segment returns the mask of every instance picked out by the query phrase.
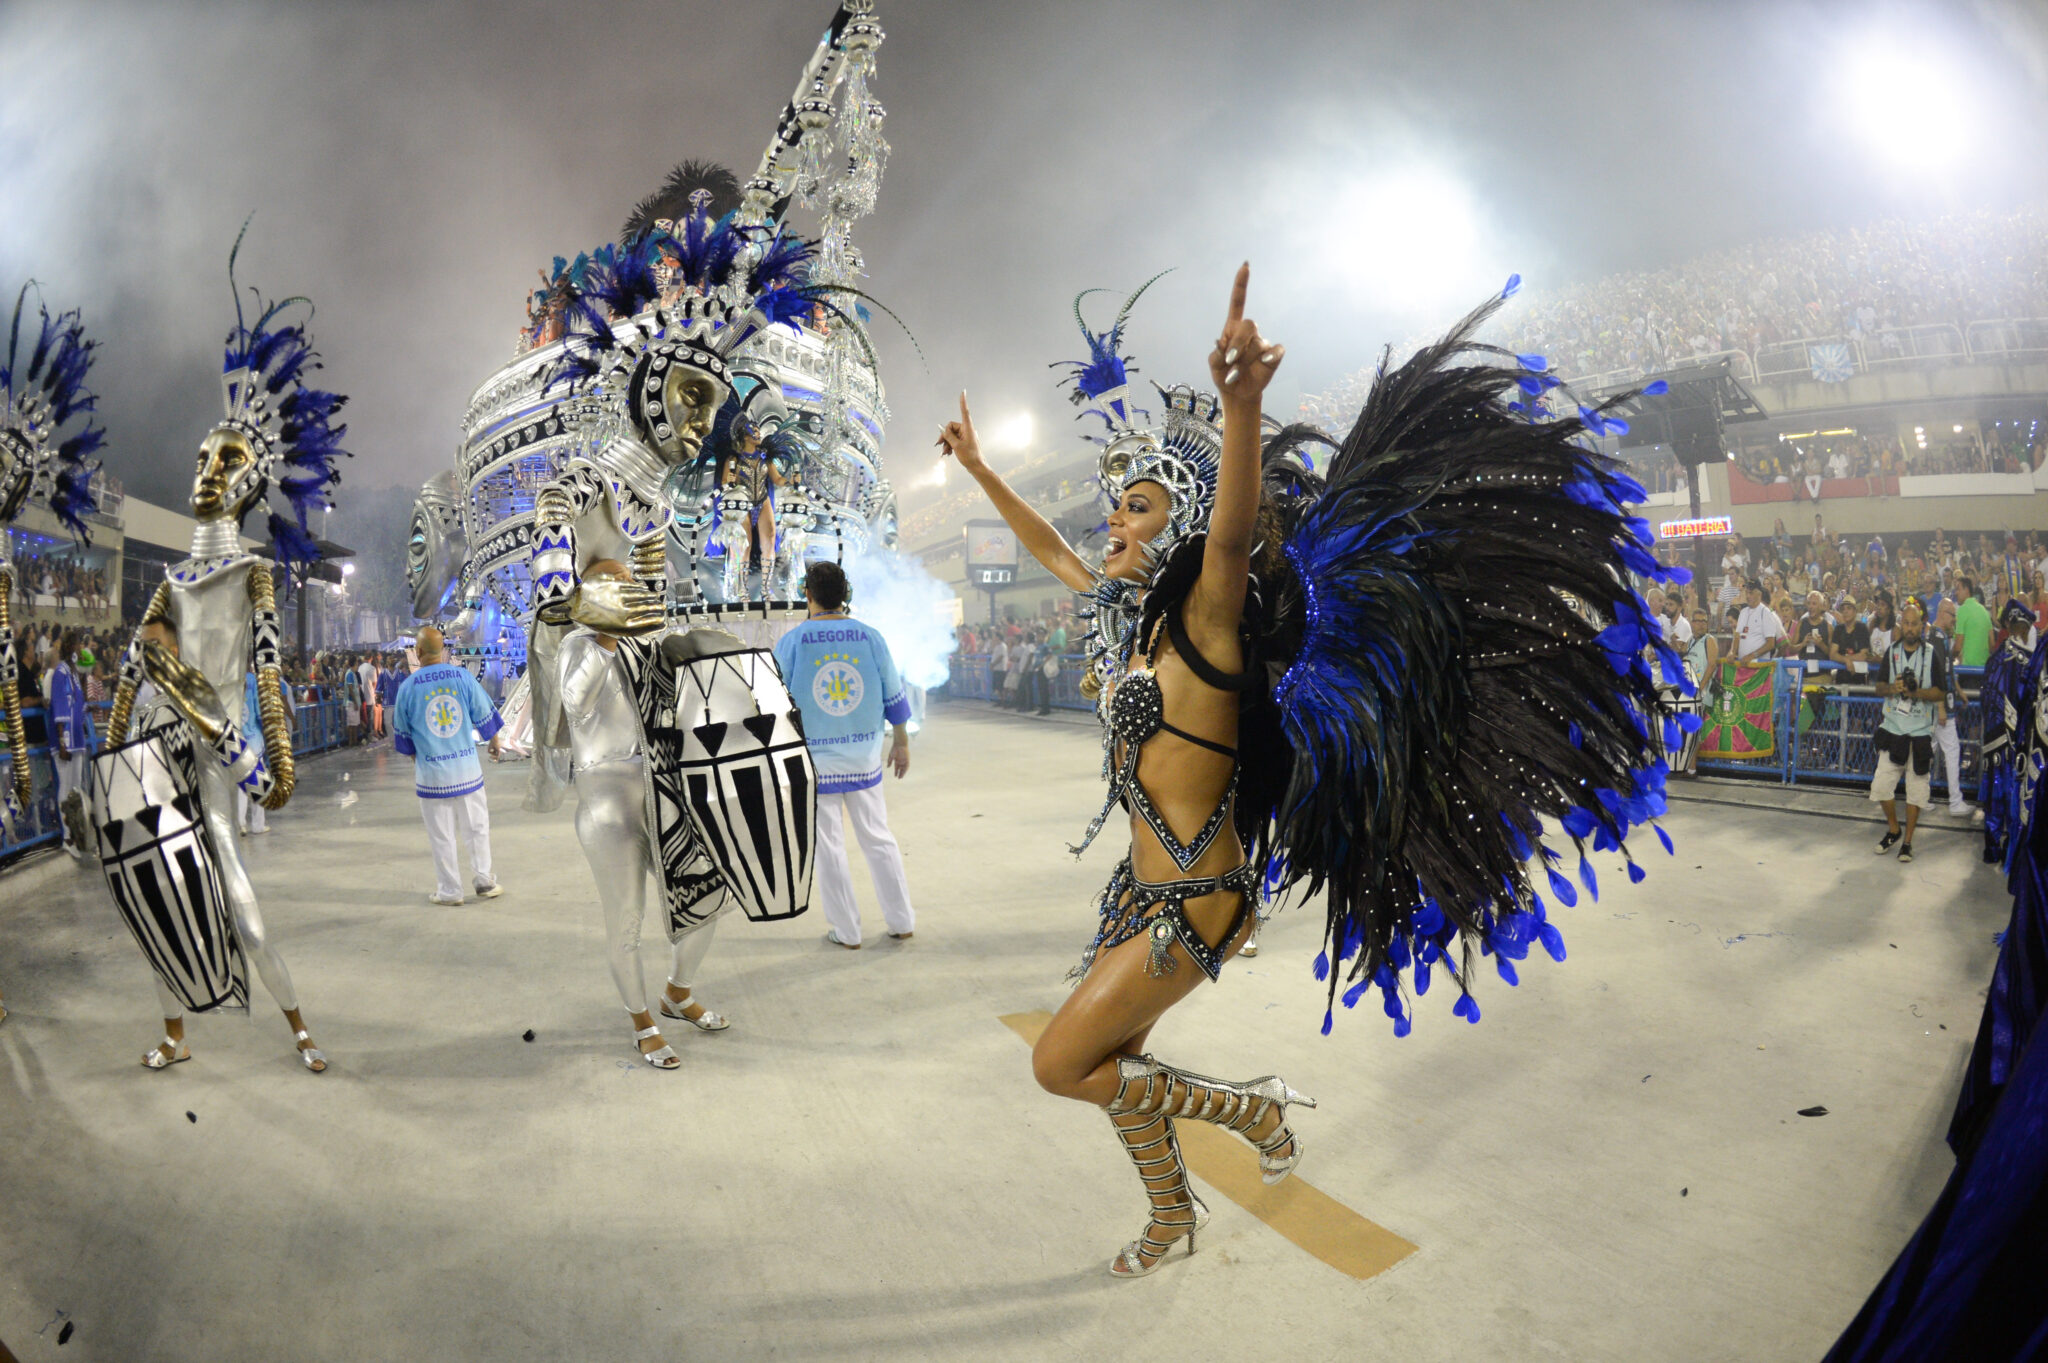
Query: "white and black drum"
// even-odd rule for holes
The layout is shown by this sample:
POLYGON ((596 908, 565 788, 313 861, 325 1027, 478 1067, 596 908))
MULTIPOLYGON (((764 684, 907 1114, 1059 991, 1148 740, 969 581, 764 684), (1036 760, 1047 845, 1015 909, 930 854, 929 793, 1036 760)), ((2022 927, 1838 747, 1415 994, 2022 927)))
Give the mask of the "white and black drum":
POLYGON ((248 1005, 248 988, 245 956, 228 912, 217 853, 199 804, 196 742, 185 722, 175 718, 93 758, 92 820, 103 870, 119 911, 150 964, 167 988, 192 1012, 248 1005))
POLYGON ((676 678, 672 729, 686 810, 701 845, 746 917, 764 922, 801 915, 809 906, 815 860, 816 776, 798 712, 770 652, 746 647, 722 631, 699 630, 663 644, 676 678))

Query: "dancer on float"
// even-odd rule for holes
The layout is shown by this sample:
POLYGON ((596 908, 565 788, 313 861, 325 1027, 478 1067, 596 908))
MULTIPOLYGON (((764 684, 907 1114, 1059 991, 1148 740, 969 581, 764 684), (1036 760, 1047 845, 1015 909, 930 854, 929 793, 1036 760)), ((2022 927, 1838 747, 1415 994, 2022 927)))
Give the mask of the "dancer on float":
MULTIPOLYGON (((175 903, 176 912, 138 912, 117 833, 100 826, 102 861, 117 901, 153 969, 165 1021, 163 1043, 142 1055, 142 1065, 159 1070, 190 1059, 183 1012, 248 1005, 243 959, 250 960, 291 1027, 299 1059, 313 1073, 328 1068, 304 1021, 290 974, 270 938, 240 853, 235 792, 245 790, 271 812, 284 807, 296 783, 289 711, 284 693, 272 565, 241 549, 240 524, 276 488, 285 498, 287 515, 271 509, 266 526, 282 563, 312 563, 321 553, 307 526, 308 511, 328 505, 345 427, 331 420, 346 399, 307 383, 319 364, 304 323, 285 320, 302 297, 263 305, 251 321, 236 290, 236 325, 227 340, 222 386, 225 416, 200 445, 190 508, 197 522, 190 557, 167 568, 121 665, 109 728, 110 751, 95 764, 99 799, 115 784, 99 775, 114 768, 134 724, 138 745, 181 722, 199 743, 196 795, 214 857, 213 875, 161 884, 163 892, 200 889, 199 881, 217 879, 233 938, 217 942, 196 902, 175 903), (260 755, 242 737, 245 673, 254 671, 264 750, 260 755), (138 689, 146 677, 157 693, 140 715, 135 710, 138 689)), ((239 237, 228 265, 232 290, 239 237)))
MULTIPOLYGON (((0 794, 14 806, 11 822, 26 818, 33 804, 33 781, 19 689, 19 667, 9 610, 15 587, 8 528, 34 495, 42 495, 61 522, 83 541, 91 538, 84 516, 94 509, 89 483, 96 466, 88 460, 104 443, 104 431, 91 421, 97 399, 84 385, 97 343, 86 340, 77 310, 54 316, 39 302, 40 324, 25 337, 21 326, 29 286, 25 284, 17 297, 0 374, 0 492, 0 716, 7 728, 11 774, 8 789, 0 794)), ((8 1015, 0 1003, 0 1021, 8 1015)))
MULTIPOLYGON (((1284 354, 1244 314, 1249 268, 1240 269, 1209 370, 1222 400, 1184 388, 1158 390, 1166 408, 1158 427, 1133 405, 1120 345, 1134 294, 1108 332, 1093 334, 1071 381, 1108 429, 1101 476, 1115 499, 1103 572, 1097 573, 982 461, 965 400, 939 442, 976 478, 1026 546, 1061 581, 1092 599, 1109 797, 1088 838, 1120 801, 1130 809, 1131 851, 1100 898, 1101 925, 1078 970, 1079 982, 1033 1049, 1035 1077, 1051 1092, 1103 1107, 1145 1185, 1152 1217, 1108 1267, 1118 1277, 1147 1275, 1209 1218, 1181 1162, 1174 1119, 1208 1120, 1248 1139, 1270 1184, 1288 1176, 1304 1153, 1285 1109, 1309 1102, 1273 1075, 1247 1083, 1212 1079, 1156 1061, 1143 1048, 1160 1016, 1227 961, 1252 931, 1258 890, 1327 892, 1326 952, 1317 963, 1334 1005, 1340 964, 1350 961, 1347 1007, 1376 985, 1399 1034, 1409 1028, 1400 975, 1412 969, 1418 994, 1436 965, 1459 985, 1458 1016, 1478 1017, 1466 987, 1472 949, 1497 956, 1505 978, 1534 941, 1563 954, 1526 863, 1541 849, 1553 893, 1569 904, 1577 895, 1541 844, 1545 814, 1561 819, 1592 887, 1584 845, 1623 851, 1626 830, 1662 812, 1658 679, 1640 653, 1661 639, 1624 569, 1654 580, 1682 580, 1650 557, 1647 526, 1621 509, 1643 490, 1580 438, 1616 427, 1611 402, 1563 420, 1542 420, 1527 398, 1559 387, 1539 357, 1514 357, 1470 340, 1498 299, 1379 382, 1323 480, 1293 453, 1310 433, 1287 428, 1261 447, 1261 396, 1284 354)), ((1657 648, 1665 672, 1683 675, 1676 653, 1657 648)))
MULTIPOLYGON (((619 634, 588 626, 568 634, 560 649, 560 690, 572 742, 572 767, 578 802, 574 827, 593 874, 604 915, 611 973, 634 1026, 637 1048, 648 1064, 660 1069, 675 1069, 682 1063, 648 1012, 640 952, 648 879, 663 875, 648 809, 645 742, 639 713, 628 696, 615 660, 619 634)), ((661 1015, 709 1032, 725 1030, 731 1023, 692 999, 692 982, 717 930, 717 914, 690 925, 673 941, 671 970, 660 1003, 661 1015)), ((583 569, 583 582, 632 583, 631 569, 616 560, 597 560, 583 569)))

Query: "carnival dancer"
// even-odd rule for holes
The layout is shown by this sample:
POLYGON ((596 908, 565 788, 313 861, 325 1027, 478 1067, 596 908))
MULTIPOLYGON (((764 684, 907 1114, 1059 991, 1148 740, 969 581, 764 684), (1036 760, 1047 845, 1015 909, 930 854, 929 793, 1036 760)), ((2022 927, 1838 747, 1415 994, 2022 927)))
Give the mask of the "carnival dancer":
POLYGON ((12 778, 4 795, 25 815, 33 804, 33 779, 21 705, 19 663, 9 608, 16 590, 8 528, 35 492, 41 492, 60 521, 82 541, 90 538, 84 515, 94 509, 89 480, 97 467, 89 459, 104 443, 104 431, 92 421, 97 399, 84 385, 97 344, 87 340, 77 310, 54 316, 39 302, 40 322, 25 336, 21 325, 29 286, 24 285, 17 297, 0 374, 0 717, 6 725, 12 778))
MULTIPOLYGON (((154 970, 165 1022, 163 1042, 141 1057, 146 1068, 161 1069, 189 1059, 183 1012, 248 1004, 244 958, 253 964, 290 1026, 300 1061, 313 1073, 328 1068, 306 1025, 290 974, 270 939, 240 852, 234 792, 246 789, 272 812, 288 802, 296 782, 289 713, 284 692, 272 566, 240 547, 241 521, 275 488, 284 495, 286 515, 270 509, 266 526, 281 562, 313 562, 321 553, 306 523, 310 510, 328 505, 345 427, 331 420, 346 399, 307 382, 319 364, 303 322, 286 320, 301 298, 263 306, 252 320, 235 289, 237 321, 227 340, 221 388, 225 414, 200 446, 189 508, 197 522, 190 557, 167 568, 122 663, 110 720, 109 749, 95 763, 95 821, 102 863, 117 904, 154 970), (139 855, 123 816, 103 817, 102 801, 141 783, 118 779, 154 743, 173 753, 205 747, 192 766, 199 817, 185 847, 196 870, 158 875, 150 893, 181 895, 174 912, 152 912, 141 900, 137 868, 139 855), (245 673, 255 671, 264 751, 259 757, 241 737, 245 673), (137 690, 146 676, 158 695, 131 744, 137 690)), ((228 261, 231 290, 239 242, 228 261)))
MULTIPOLYGON (((619 647, 618 634, 585 627, 570 634, 561 649, 561 694, 572 738, 574 783, 578 797, 575 829, 595 880, 605 920, 609 966, 622 1001, 633 1023, 636 1048, 649 1066, 674 1069, 682 1063, 648 1011, 640 949, 649 876, 662 877, 650 816, 641 717, 629 698, 614 659, 619 647)), ((692 998, 693 981, 716 932, 718 914, 683 926, 673 939, 671 969, 660 1003, 661 1015, 710 1033, 727 1029, 729 1021, 692 998)), ((600 560, 585 567, 584 582, 632 583, 631 569, 615 560, 600 560)))
MULTIPOLYGON (((941 435, 1041 564, 1096 606, 1095 666, 1110 791, 1082 846, 1127 802, 1132 848, 1100 899, 1101 925, 1077 972, 1080 980, 1033 1050, 1034 1075, 1050 1092, 1103 1106, 1146 1187, 1152 1218, 1108 1267, 1118 1277, 1149 1274, 1208 1218, 1179 1157, 1175 1119, 1212 1121, 1253 1143, 1267 1183, 1287 1177, 1304 1153, 1285 1109, 1309 1102, 1274 1075, 1244 1083, 1209 1078, 1157 1061, 1143 1049, 1154 1024, 1250 936, 1259 887, 1327 892, 1326 951, 1317 966, 1332 995, 1349 960, 1347 1007, 1377 986, 1399 1034, 1409 1027, 1400 976, 1412 969, 1418 993, 1436 966, 1460 988, 1456 1014, 1476 1020, 1460 945, 1498 956, 1505 978, 1534 941, 1563 954, 1529 874, 1550 814, 1581 849, 1618 848, 1629 827, 1661 813, 1664 767, 1649 727, 1664 721, 1644 647, 1660 637, 1624 569, 1660 582, 1683 578, 1650 557, 1646 526, 1621 508, 1642 489, 1579 437, 1613 427, 1612 401, 1565 420, 1541 420, 1519 396, 1561 387, 1539 357, 1514 357, 1471 341, 1496 298, 1396 371, 1383 370, 1324 481, 1291 454, 1305 433, 1281 431, 1261 450, 1260 398, 1284 354, 1244 314, 1249 267, 1239 270, 1209 372, 1220 396, 1165 388, 1159 425, 1135 406, 1119 344, 1135 294, 1106 333, 1092 334, 1071 381, 1107 428, 1101 473, 1115 500, 1102 573, 1095 572, 982 461, 966 404, 941 435)), ((1577 891, 1552 869, 1551 891, 1570 904, 1577 891)))
POLYGON ((777 563, 776 495, 786 481, 781 441, 767 442, 757 425, 734 410, 725 424, 724 440, 714 431, 715 485, 719 489, 711 539, 726 555, 724 579, 728 600, 745 598, 750 561, 757 555, 762 567, 764 596, 774 594, 777 563))
POLYGON ((432 625, 418 629, 415 646, 422 665, 399 685, 391 722, 396 752, 415 758, 416 789, 435 867, 436 886, 429 903, 460 907, 464 901, 458 848, 465 843, 471 856, 474 895, 487 901, 504 893, 492 870, 488 801, 476 739, 485 738, 494 761, 499 757, 501 719, 477 680, 465 669, 446 660, 443 633, 432 625))

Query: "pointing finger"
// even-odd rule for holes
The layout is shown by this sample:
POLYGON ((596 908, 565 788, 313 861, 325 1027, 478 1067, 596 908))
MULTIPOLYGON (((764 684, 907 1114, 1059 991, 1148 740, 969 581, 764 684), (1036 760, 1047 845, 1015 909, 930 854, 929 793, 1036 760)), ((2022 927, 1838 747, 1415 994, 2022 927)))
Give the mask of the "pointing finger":
POLYGON ((1249 279, 1249 264, 1245 261, 1236 274, 1231 296, 1226 328, 1243 318, 1249 279))

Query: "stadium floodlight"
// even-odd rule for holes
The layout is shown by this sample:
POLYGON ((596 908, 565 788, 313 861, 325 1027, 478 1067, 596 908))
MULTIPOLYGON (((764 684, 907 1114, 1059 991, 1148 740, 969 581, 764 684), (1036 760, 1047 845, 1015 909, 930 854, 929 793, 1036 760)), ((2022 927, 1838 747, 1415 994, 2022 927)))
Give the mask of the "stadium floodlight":
POLYGON ((1929 174, 1955 166, 1973 151, 1978 117, 1971 93, 1978 85, 1976 74, 1951 59, 1932 35, 1887 32, 1869 34, 1851 45, 1836 85, 1840 107, 1854 131, 1878 157, 1905 173, 1929 174))
POLYGON ((1431 166, 1412 166, 1370 175, 1338 190, 1327 226, 1335 229, 1327 240, 1340 276, 1368 302, 1409 313, 1439 307, 1492 281, 1492 262, 1482 260, 1479 210, 1467 185, 1448 172, 1431 166))
POLYGON ((991 431, 990 440, 992 447, 1010 451, 1022 451, 1029 448, 1035 437, 1035 421, 1030 411, 1021 411, 1009 417, 991 431))

